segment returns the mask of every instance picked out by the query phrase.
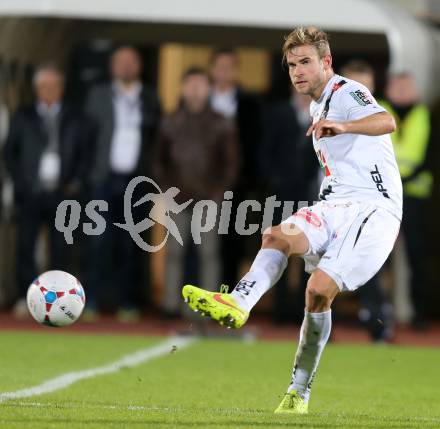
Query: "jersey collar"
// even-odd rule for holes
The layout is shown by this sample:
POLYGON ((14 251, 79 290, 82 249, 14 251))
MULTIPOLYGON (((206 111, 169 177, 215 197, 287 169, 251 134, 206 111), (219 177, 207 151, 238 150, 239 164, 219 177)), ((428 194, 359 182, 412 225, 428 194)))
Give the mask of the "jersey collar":
POLYGON ((317 101, 318 104, 320 104, 330 92, 333 86, 341 77, 340 75, 336 74, 334 74, 329 80, 326 85, 320 97, 317 101))

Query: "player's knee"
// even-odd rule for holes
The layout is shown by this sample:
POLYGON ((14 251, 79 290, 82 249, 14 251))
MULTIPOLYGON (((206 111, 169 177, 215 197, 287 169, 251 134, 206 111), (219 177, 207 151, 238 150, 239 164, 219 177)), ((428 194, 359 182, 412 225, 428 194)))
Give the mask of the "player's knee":
POLYGON ((321 312, 329 310, 332 302, 337 293, 337 290, 331 279, 327 278, 327 275, 322 276, 318 275, 312 275, 309 279, 306 290, 306 307, 307 311, 312 312, 321 312))
POLYGON ((325 290, 315 285, 308 285, 306 291, 306 308, 308 312, 321 312, 326 311, 330 308, 331 302, 331 298, 327 295, 325 290))
POLYGON ((283 238, 278 227, 270 227, 265 230, 262 237, 262 248, 273 248, 277 249, 281 251, 287 255, 289 255, 290 251, 290 246, 287 240, 283 238))

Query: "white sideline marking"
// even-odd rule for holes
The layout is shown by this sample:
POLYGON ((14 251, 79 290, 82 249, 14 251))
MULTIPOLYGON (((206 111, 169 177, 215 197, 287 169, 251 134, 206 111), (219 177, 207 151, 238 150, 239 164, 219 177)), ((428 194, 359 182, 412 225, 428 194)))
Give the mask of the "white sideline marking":
POLYGON ((35 386, 11 392, 0 393, 0 403, 13 399, 25 398, 48 393, 65 388, 81 380, 98 376, 118 372, 121 368, 133 367, 143 363, 154 359, 176 350, 187 347, 192 344, 195 340, 194 338, 178 337, 173 337, 158 345, 132 353, 128 354, 117 360, 107 365, 99 367, 92 368, 85 370, 66 373, 35 386))

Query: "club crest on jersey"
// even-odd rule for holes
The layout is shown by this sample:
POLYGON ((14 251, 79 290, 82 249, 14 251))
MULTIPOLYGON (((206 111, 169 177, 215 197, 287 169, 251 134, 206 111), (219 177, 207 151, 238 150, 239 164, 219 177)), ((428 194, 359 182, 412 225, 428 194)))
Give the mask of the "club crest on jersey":
POLYGON ((346 82, 344 81, 339 81, 341 82, 337 82, 333 85, 332 90, 334 92, 336 91, 343 86, 346 82))
POLYGON ((360 90, 356 90, 355 92, 351 91, 350 94, 356 101, 359 105, 363 106, 367 106, 368 105, 373 104, 373 102, 370 96, 362 91, 360 90))

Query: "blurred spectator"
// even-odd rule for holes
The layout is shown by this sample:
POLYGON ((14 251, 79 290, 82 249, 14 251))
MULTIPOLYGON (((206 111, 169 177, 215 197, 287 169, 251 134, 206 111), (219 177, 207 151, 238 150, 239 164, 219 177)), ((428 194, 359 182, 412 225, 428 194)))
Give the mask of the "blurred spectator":
MULTIPOLYGON (((261 107, 256 98, 238 86, 238 76, 239 66, 237 54, 231 49, 222 49, 215 52, 212 57, 210 71, 213 83, 210 100, 213 110, 235 120, 238 133, 239 153, 242 161, 237 183, 233 190, 234 194, 232 213, 234 219, 238 204, 247 198, 258 199, 259 183, 257 164, 259 147, 262 135, 262 116, 261 107)), ((232 231, 222 237, 223 280, 230 285, 235 285, 241 276, 239 272, 241 264, 246 255, 246 244, 250 241, 232 231)))
MULTIPOLYGON (((359 318, 368 331, 370 336, 373 341, 390 341, 393 336, 393 315, 391 304, 386 300, 385 295, 380 283, 380 271, 362 287, 358 289, 360 303, 359 318)), ((355 59, 348 62, 341 67, 341 75, 345 77, 356 81, 364 85, 374 96, 375 88, 375 75, 373 67, 365 61, 355 59)))
MULTIPOLYGON (((318 188, 319 165, 317 161, 311 138, 305 136, 311 121, 309 109, 311 97, 296 93, 292 86, 290 99, 271 103, 264 109, 264 128, 261 155, 261 162, 263 174, 269 186, 269 192, 276 195, 278 201, 294 201, 297 209, 298 202, 312 201, 317 198, 318 188)), ((289 299, 288 282, 288 270, 286 270, 275 288, 274 315, 275 319, 279 324, 295 320, 302 320, 304 312, 303 291, 306 281, 306 275, 301 277, 301 283, 299 292, 294 300, 289 299), (293 309, 291 302, 299 303, 293 309)), ((274 225, 281 222, 283 206, 275 210, 274 225)))
POLYGON ((7 108, 5 104, 3 104, 0 100, 0 142, 3 143, 3 142, 7 136, 8 131, 9 119, 9 113, 7 108))
MULTIPOLYGON (((140 260, 141 252, 127 232, 112 225, 115 221, 124 223, 123 201, 126 188, 131 179, 138 175, 149 175, 154 131, 156 127, 160 112, 159 103, 155 92, 142 85, 140 78, 142 67, 140 56, 134 48, 127 46, 116 49, 111 58, 110 68, 112 80, 91 89, 86 104, 86 110, 92 119, 96 128, 96 156, 91 172, 91 199, 100 199, 108 202, 109 210, 103 214, 107 221, 106 232, 100 236, 90 237, 90 254, 87 280, 88 298, 87 317, 93 317, 102 303, 104 292, 108 297, 111 286, 116 293, 119 307, 118 317, 123 321, 136 320, 139 316, 139 287, 143 280, 141 274, 140 260)), ((134 211, 135 220, 142 215, 141 208, 134 211)), ((137 185, 133 197, 142 196, 137 185)))
POLYGON ((422 329, 426 326, 425 315, 425 302, 426 272, 424 264, 426 260, 423 256, 426 251, 426 225, 425 216, 428 208, 427 203, 431 195, 433 178, 430 169, 430 151, 433 147, 431 115, 427 107, 420 102, 419 95, 413 76, 407 72, 390 75, 386 89, 386 97, 387 101, 382 104, 396 118, 397 130, 391 135, 403 185, 403 218, 401 228, 404 235, 411 273, 410 285, 412 302, 414 313, 411 325, 416 329, 422 329))
POLYGON ((91 136, 89 123, 83 115, 63 99, 64 83, 64 75, 54 64, 46 64, 38 68, 33 79, 36 99, 33 105, 19 109, 12 119, 5 149, 6 166, 13 180, 17 212, 18 250, 17 260, 18 300, 15 308, 17 315, 25 314, 25 297, 27 288, 37 275, 35 256, 36 244, 41 226, 46 225, 49 230, 50 254, 50 268, 69 270, 70 262, 68 248, 63 235, 54 229, 54 221, 58 204, 65 199, 77 199, 90 165, 89 145, 91 136))
MULTIPOLYGON (((10 198, 10 193, 11 185, 10 181, 5 176, 3 161, 0 165, 0 220, 4 221, 7 216, 4 211, 10 211, 10 208, 13 198, 10 198)), ((5 141, 8 133, 9 121, 9 112, 5 104, 4 105, 0 97, 0 149, 3 154, 5 141)))
POLYGON ((349 61, 342 66, 339 73, 343 76, 356 81, 367 87, 372 94, 376 93, 375 92, 375 73, 373 68, 367 61, 356 59, 354 59, 349 61))
MULTIPOLYGON (((163 118, 158 135, 157 150, 155 161, 156 174, 161 185, 167 188, 174 186, 179 188, 181 192, 177 196, 178 202, 184 202, 191 198, 197 200, 207 199, 219 202, 223 199, 224 192, 231 189, 236 180, 239 158, 234 124, 228 119, 212 110, 209 105, 210 84, 208 75, 201 68, 191 68, 182 76, 181 103, 177 111, 163 118)), ((183 247, 170 235, 167 244, 165 283, 165 291, 163 306, 165 314, 171 317, 178 315, 181 299, 180 291, 183 279, 185 253, 191 248, 192 240, 190 229, 192 210, 186 209, 176 216, 175 220, 183 240, 183 247)), ((207 290, 216 290, 220 285, 220 244, 217 228, 213 228, 210 232, 202 233, 201 244, 197 245, 197 253, 196 269, 200 274, 199 283, 207 290)))

